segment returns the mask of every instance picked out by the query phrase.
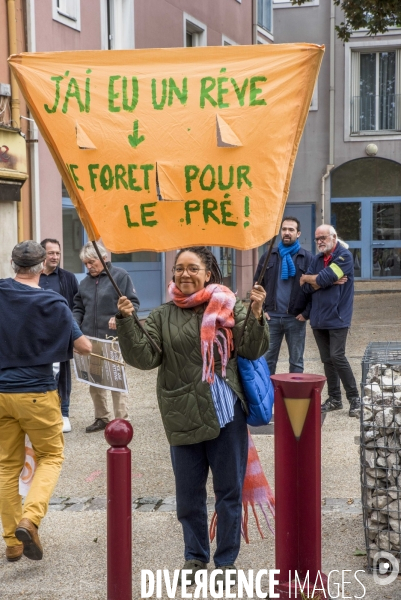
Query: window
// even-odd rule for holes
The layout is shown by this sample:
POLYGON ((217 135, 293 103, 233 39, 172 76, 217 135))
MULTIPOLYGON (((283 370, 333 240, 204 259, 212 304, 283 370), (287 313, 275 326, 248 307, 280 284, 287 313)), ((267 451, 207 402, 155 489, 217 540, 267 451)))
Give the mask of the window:
POLYGON ((318 82, 316 82, 312 97, 309 110, 312 111, 317 111, 318 109, 318 82))
POLYGON ((234 41, 228 37, 226 35, 222 34, 222 45, 224 46, 228 46, 237 45, 237 42, 234 41))
POLYGON ((52 0, 52 18, 57 21, 67 26, 80 31, 80 0, 52 0))
POLYGON ((272 0, 258 0, 258 26, 259 26, 271 33, 272 31, 272 0))
POLYGON ((300 8, 314 6, 318 6, 319 4, 319 0, 307 0, 306 4, 298 5, 293 5, 291 1, 292 0, 273 0, 274 6, 274 8, 300 8))
POLYGON ((207 30, 206 25, 202 23, 188 14, 184 13, 184 37, 183 39, 185 48, 186 47, 207 46, 207 30))
POLYGON ((131 49, 135 48, 134 26, 134 0, 104 0, 101 6, 102 13, 103 49, 131 49))
POLYGON ((401 49, 391 50, 386 50, 380 51, 352 51, 351 56, 351 97, 350 124, 351 134, 358 134, 362 132, 385 131, 401 131, 401 49))

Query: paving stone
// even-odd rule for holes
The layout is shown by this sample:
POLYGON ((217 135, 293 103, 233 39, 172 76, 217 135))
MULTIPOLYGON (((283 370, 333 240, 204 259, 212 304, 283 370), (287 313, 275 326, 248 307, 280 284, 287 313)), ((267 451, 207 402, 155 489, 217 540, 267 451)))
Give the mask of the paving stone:
POLYGON ((163 502, 157 510, 157 512, 175 512, 176 510, 176 505, 170 504, 165 504, 163 502))
POLYGON ((146 504, 157 504, 163 500, 162 498, 158 497, 141 497, 143 498, 138 498, 138 503, 145 505, 146 504))
POLYGON ((65 508, 65 511, 77 512, 81 512, 85 510, 86 506, 86 505, 82 503, 78 503, 76 504, 70 505, 65 508))
POLYGON ((139 512, 153 512, 155 508, 155 504, 152 504, 149 503, 145 504, 141 504, 137 510, 139 512))
POLYGON ((162 506, 163 504, 172 505, 176 505, 176 497, 174 496, 169 496, 171 497, 166 497, 162 502, 162 506))
POLYGON ((106 510, 107 506, 107 498, 105 497, 98 497, 93 499, 87 507, 86 510, 106 510))
POLYGON ((326 503, 326 506, 332 505, 336 505, 343 506, 347 504, 348 499, 346 498, 327 498, 325 499, 326 503))
POLYGON ((50 506, 55 505, 64 504, 67 499, 68 501, 68 498, 64 498, 52 497, 50 500, 49 504, 50 506))
POLYGON ((51 511, 61 511, 65 509, 66 508, 65 504, 49 504, 48 510, 51 511))
POLYGON ((74 504, 84 504, 91 500, 93 498, 89 497, 77 498, 72 497, 65 501, 65 504, 69 505, 74 504))

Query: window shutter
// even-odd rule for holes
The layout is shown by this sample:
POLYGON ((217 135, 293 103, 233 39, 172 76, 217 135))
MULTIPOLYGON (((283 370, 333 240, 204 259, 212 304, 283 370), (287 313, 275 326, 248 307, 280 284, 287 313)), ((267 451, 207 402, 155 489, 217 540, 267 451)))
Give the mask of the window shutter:
POLYGON ((360 52, 351 52, 351 83, 350 87, 351 97, 350 99, 351 103, 351 133, 356 133, 360 131, 360 52))

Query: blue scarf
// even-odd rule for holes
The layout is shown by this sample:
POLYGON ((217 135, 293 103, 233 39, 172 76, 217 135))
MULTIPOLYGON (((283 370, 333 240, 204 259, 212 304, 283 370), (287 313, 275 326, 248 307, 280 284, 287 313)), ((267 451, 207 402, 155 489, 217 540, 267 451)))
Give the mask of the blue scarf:
POLYGON ((301 248, 298 238, 292 245, 288 246, 284 245, 282 240, 279 244, 278 249, 279 253, 282 260, 281 279, 286 280, 290 277, 294 277, 296 272, 295 266, 291 256, 295 255, 299 250, 301 248))

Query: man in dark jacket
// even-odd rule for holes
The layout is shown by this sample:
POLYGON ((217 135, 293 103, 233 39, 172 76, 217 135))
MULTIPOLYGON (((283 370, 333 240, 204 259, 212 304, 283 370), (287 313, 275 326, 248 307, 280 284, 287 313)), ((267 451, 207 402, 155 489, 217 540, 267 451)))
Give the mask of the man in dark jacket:
MULTIPOLYGON (((285 336, 289 354, 289 369, 291 373, 303 373, 303 358, 305 343, 306 321, 309 317, 310 305, 310 298, 299 285, 300 277, 305 274, 312 260, 312 254, 301 247, 298 240, 301 233, 299 220, 294 217, 286 217, 283 221, 281 227, 281 240, 278 248, 273 248, 262 283, 266 293, 264 312, 269 322, 270 338, 270 344, 269 349, 265 356, 271 374, 275 374, 277 362, 283 338, 285 336)), ((266 256, 266 252, 260 259, 254 278, 255 283, 258 279, 266 256)))
POLYGON ((3 529, 3 537, 7 545, 6 558, 10 563, 19 560, 23 554, 29 559, 40 560, 44 554, 37 530, 47 511, 48 505, 61 471, 64 444, 59 400, 52 365, 53 361, 61 362, 69 360, 72 356, 73 345, 79 352, 87 354, 91 351, 91 343, 79 332, 75 338, 72 314, 65 299, 61 295, 40 288, 39 279, 45 257, 45 250, 36 242, 29 240, 17 244, 12 251, 12 267, 15 273, 15 278, 0 279, 0 513, 3 529), (37 461, 37 467, 23 505, 17 484, 25 461, 25 434, 29 436, 37 461))
POLYGON ((326 413, 330 411, 342 409, 340 379, 345 389, 347 398, 350 404, 349 416, 358 417, 360 410, 360 400, 355 378, 345 354, 346 341, 351 322, 353 310, 354 284, 354 268, 353 257, 343 242, 339 241, 335 229, 328 225, 322 225, 316 229, 315 238, 319 252, 313 259, 306 275, 302 276, 300 283, 306 292, 312 292, 312 303, 310 317, 311 325, 324 367, 328 388, 329 397, 322 406, 321 410, 326 413))
MULTIPOLYGON (((89 242, 81 249, 80 258, 88 269, 88 274, 80 283, 78 292, 74 299, 73 315, 78 324, 85 335, 104 339, 108 336, 117 336, 115 318, 118 296, 104 269, 102 264, 91 242, 89 242)), ((107 390, 91 385, 89 389, 94 404, 95 414, 95 422, 86 428, 87 433, 99 431, 105 428, 107 424, 112 418, 107 406, 107 390)), ((136 295, 132 281, 128 273, 124 270, 113 266, 107 262, 111 274, 122 294, 130 299, 137 311, 139 307, 139 301, 136 295)), ((120 392, 112 391, 114 418, 128 419, 126 396, 120 392)), ((106 249, 98 242, 98 247, 105 261, 108 257, 106 249)))
MULTIPOLYGON (((39 286, 46 290, 50 289, 62 295, 66 299, 71 312, 73 308, 73 300, 75 295, 78 291, 78 283, 74 274, 60 267, 61 253, 61 248, 60 243, 57 239, 47 238, 41 241, 41 245, 46 252, 44 263, 44 269, 40 277, 39 286)), ((71 376, 70 361, 60 363, 59 367, 58 384, 58 390, 61 400, 61 409, 63 420, 63 433, 71 432, 71 424, 69 418, 69 413, 71 389, 71 376)))

